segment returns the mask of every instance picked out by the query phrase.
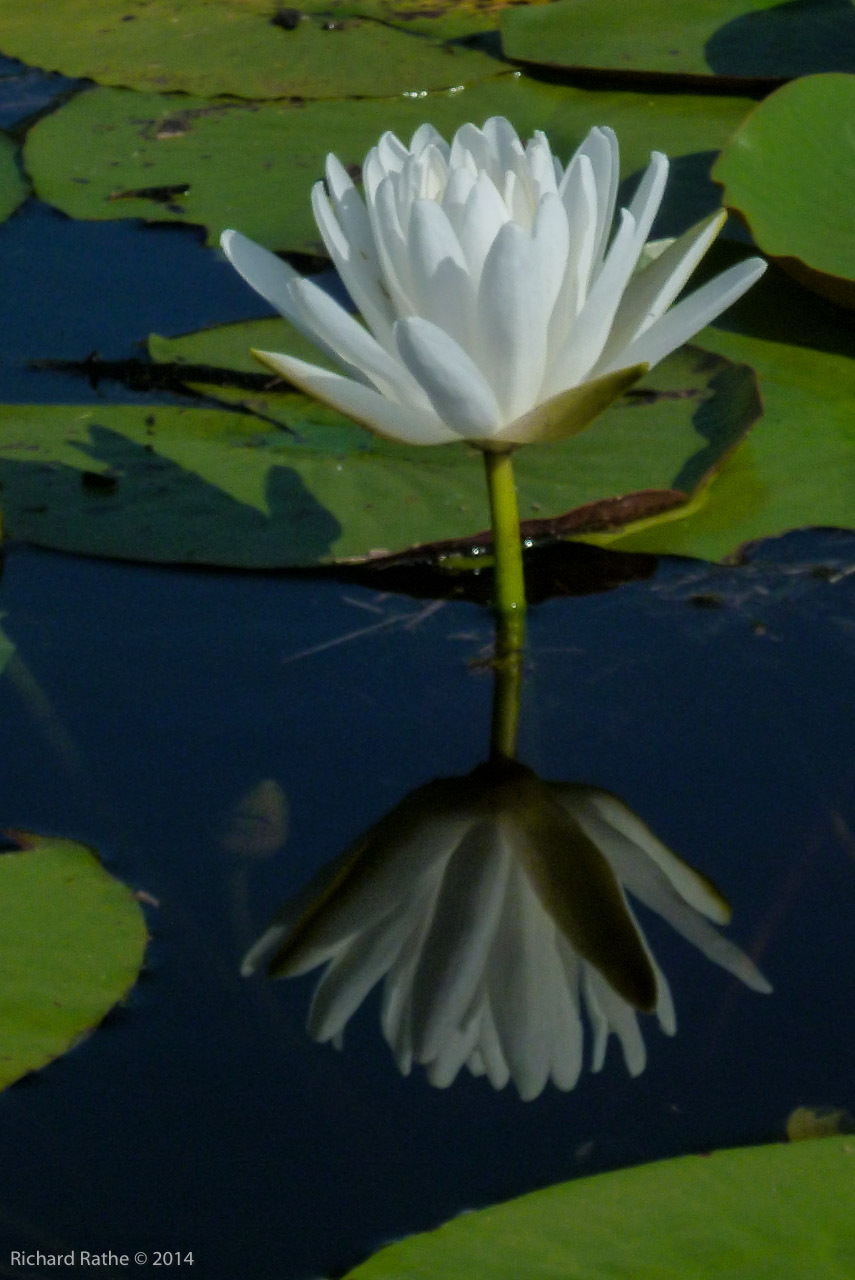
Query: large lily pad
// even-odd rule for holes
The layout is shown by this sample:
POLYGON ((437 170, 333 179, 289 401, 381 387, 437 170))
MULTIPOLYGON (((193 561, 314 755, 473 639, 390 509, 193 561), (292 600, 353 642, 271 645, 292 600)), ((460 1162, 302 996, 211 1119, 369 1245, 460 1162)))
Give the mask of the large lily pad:
POLYGON ((0 132, 0 222, 5 220, 27 196, 29 188, 18 167, 17 160, 17 147, 11 138, 0 132))
POLYGON ((743 216, 759 246, 803 282, 838 301, 855 305, 855 130, 846 123, 855 120, 855 75, 829 74, 806 77, 781 88, 749 114, 714 166, 713 177, 725 187, 725 202, 743 216))
MULTIPOLYGON (((705 345, 735 360, 744 360, 757 370, 764 407, 764 418, 691 504, 673 513, 670 522, 591 539, 623 550, 681 554, 713 560, 732 558, 748 542, 794 529, 816 526, 855 528, 855 373, 851 327, 840 320, 848 314, 803 289, 774 268, 714 327, 700 335, 705 345)), ((724 266, 734 255, 722 245, 711 254, 716 266, 724 266)))
POLYGON ((310 186, 322 175, 325 154, 333 149, 345 165, 358 166, 386 128, 408 137, 426 119, 448 135, 468 119, 481 122, 494 113, 508 115, 524 137, 541 128, 547 131, 557 155, 566 160, 592 125, 611 124, 620 137, 623 172, 627 176, 645 165, 653 148, 678 158, 666 196, 664 235, 686 227, 720 205, 720 193, 706 178, 713 158, 753 104, 747 99, 625 93, 596 93, 505 75, 455 93, 383 101, 249 103, 98 88, 80 94, 29 130, 24 161, 40 197, 73 217, 83 219, 139 218, 199 223, 207 227, 212 245, 226 227, 234 226, 272 249, 323 252, 310 208, 310 186))
POLYGON ((0 853, 0 1089, 54 1059, 94 1028, 114 1005, 124 997, 138 976, 147 942, 147 932, 141 909, 128 888, 108 874, 90 849, 71 840, 13 832, 22 851, 0 853))
POLYGON ((503 50, 509 58, 558 68, 594 70, 614 75, 656 74, 690 79, 719 77, 732 82, 780 80, 816 72, 851 69, 855 56, 855 9, 849 0, 714 0, 620 0, 560 0, 543 8, 507 10, 502 19, 503 50))
POLYGON ((495 74, 495 61, 485 53, 447 42, 440 28, 437 38, 408 32, 359 12, 336 19, 334 3, 288 9, 265 0, 147 0, 130 4, 125 0, 51 0, 50 17, 27 0, 3 0, 2 51, 41 67, 105 84, 146 90, 177 91, 206 96, 227 95, 249 99, 391 96, 465 84, 495 74))
MULTIPOLYGON (((0 417, 0 484, 9 537, 69 550, 134 559, 247 566, 320 565, 377 558, 435 542, 465 538, 485 529, 489 522, 480 454, 462 445, 418 449, 383 441, 297 393, 261 389, 248 395, 253 413, 169 406, 5 406, 0 417)), ((522 516, 544 522, 543 531, 551 534, 555 517, 597 501, 654 489, 653 506, 675 505, 721 462, 759 413, 752 371, 688 348, 660 365, 632 396, 605 413, 587 432, 565 443, 520 450, 517 467, 522 516)), ((651 502, 646 498, 586 513, 582 528, 624 522, 651 502)), ((229 340, 244 360, 249 336, 243 326, 233 326, 229 340)), ((204 339, 191 340, 193 359, 205 355, 204 339)), ((211 338, 222 359, 222 333, 211 338)))
POLYGON ((855 1150, 851 1136, 694 1155, 569 1182, 481 1211, 461 1215, 438 1230, 389 1245, 349 1274, 348 1280, 464 1280, 518 1280, 522 1276, 577 1280, 710 1280, 714 1277, 742 1280, 773 1276, 780 1280, 845 1280, 855 1272, 855 1150))

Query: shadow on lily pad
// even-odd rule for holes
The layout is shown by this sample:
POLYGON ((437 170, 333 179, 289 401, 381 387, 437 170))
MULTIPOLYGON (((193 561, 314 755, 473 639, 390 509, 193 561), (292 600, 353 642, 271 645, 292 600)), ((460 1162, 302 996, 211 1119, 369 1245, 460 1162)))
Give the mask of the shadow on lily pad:
POLYGON ((704 49, 707 62, 715 73, 723 76, 746 77, 793 78, 819 72, 851 71, 855 63, 855 12, 849 0, 790 0, 773 8, 746 13, 723 25, 708 41, 704 49))

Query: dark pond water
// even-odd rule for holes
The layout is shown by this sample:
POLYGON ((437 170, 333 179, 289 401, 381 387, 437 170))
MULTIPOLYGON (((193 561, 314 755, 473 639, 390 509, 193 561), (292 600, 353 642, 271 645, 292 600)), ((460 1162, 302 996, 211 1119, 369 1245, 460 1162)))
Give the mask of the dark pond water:
MULTIPOLYGON (((17 649, 0 682, 3 734, 0 825, 70 835, 98 848, 111 871, 161 904, 147 909, 152 937, 145 972, 126 1006, 68 1056, 0 1096, 0 1275, 24 1274, 9 1266, 10 1249, 193 1250, 196 1274, 211 1280, 285 1280, 340 1274, 385 1241, 469 1209, 570 1177, 681 1152, 781 1138, 788 1113, 799 1104, 852 1106, 855 853, 855 537, 801 532, 761 547, 738 569, 665 561, 654 575, 604 593, 548 599, 531 610, 519 756, 546 778, 591 782, 620 794, 673 847, 715 880, 735 905, 731 935, 757 959, 776 991, 757 996, 715 968, 653 916, 642 921, 676 999, 679 1033, 670 1040, 646 1017, 647 1071, 630 1080, 613 1040, 602 1074, 585 1073, 569 1095, 550 1088, 530 1104, 463 1073, 449 1090, 433 1089, 419 1069, 402 1078, 379 1032, 377 1000, 370 999, 349 1026, 343 1052, 311 1042, 303 1027, 315 977, 275 983, 238 977, 239 960, 282 900, 418 784, 470 770, 487 751, 491 686, 479 662, 492 639, 490 616, 475 603, 435 603, 329 579, 164 571, 9 548, 0 589, 3 626, 17 649), (289 837, 273 858, 248 860, 222 846, 230 810, 262 781, 275 782, 289 803, 289 837)), ((254 313, 256 304, 189 231, 74 224, 32 202, 0 229, 4 399, 89 399, 93 391, 68 377, 32 373, 29 357, 124 356, 151 329, 173 333, 254 313)))

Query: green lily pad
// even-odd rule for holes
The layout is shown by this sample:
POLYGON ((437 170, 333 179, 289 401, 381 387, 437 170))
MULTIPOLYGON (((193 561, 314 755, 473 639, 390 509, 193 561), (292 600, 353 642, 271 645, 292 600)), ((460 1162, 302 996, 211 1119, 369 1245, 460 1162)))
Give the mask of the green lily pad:
POLYGON ((394 25, 356 14, 336 20, 335 3, 289 10, 268 0, 150 0, 130 6, 126 0, 52 0, 49 20, 27 0, 4 0, 0 45, 2 52, 36 66, 108 85, 206 96, 229 95, 245 99, 318 98, 357 96, 381 97, 455 86, 494 75, 496 62, 484 52, 448 43, 440 30, 436 38, 408 33, 394 25))
POLYGON ((223 229, 233 226, 272 249, 324 253, 310 208, 310 189, 323 172, 324 157, 332 149, 346 165, 358 166, 386 128, 408 138, 427 119, 448 136, 468 119, 482 122, 492 114, 507 114, 524 137, 541 128, 546 131, 558 156, 566 161, 592 125, 611 124, 619 135, 624 176, 645 166, 654 148, 678 158, 666 196, 672 235, 719 207, 720 193, 706 177, 712 159, 753 104, 748 99, 629 93, 596 93, 505 75, 454 93, 379 101, 250 103, 96 88, 77 96, 29 130, 24 161, 40 198, 78 219, 139 218, 206 225, 210 244, 216 244, 223 229))
MULTIPOLYGON (((9 538, 80 552, 142 560, 261 567, 307 566, 367 560, 430 544, 470 537, 489 525, 481 455, 463 444, 419 449, 383 441, 296 392, 270 390, 253 397, 254 412, 163 406, 5 406, 0 419, 0 482, 9 538)), ((555 518, 603 499, 625 499, 582 514, 573 525, 588 528, 625 522, 640 508, 625 496, 642 492, 641 509, 675 504, 718 465, 760 412, 751 370, 688 348, 664 361, 629 397, 605 413, 584 434, 563 443, 520 449, 517 470, 522 517, 534 521, 526 532, 553 535, 555 518)), ((248 345, 246 326, 231 326, 230 339, 241 361, 248 345)), ((194 359, 205 353, 203 337, 189 343, 194 359)), ((215 331, 210 340, 222 359, 224 335, 215 331)))
POLYGON ((22 851, 0 853, 0 1089, 46 1064, 70 1048, 96 1026, 133 985, 140 970, 147 941, 147 931, 141 909, 128 888, 107 873, 91 850, 71 840, 14 832, 22 851))
POLYGON ((817 72, 850 69, 855 61, 855 7, 847 0, 695 0, 689 5, 677 0, 558 0, 544 8, 508 9, 502 17, 502 46, 507 58, 557 68, 594 70, 613 75, 655 74, 692 80, 716 77, 730 82, 780 80, 817 72))
POLYGON ((13 140, 0 132, 0 222, 8 218, 26 197, 29 191, 28 185, 20 172, 17 162, 17 147, 13 140))
POLYGON ((713 170, 713 177, 725 188, 725 203, 743 216, 759 246, 799 280, 836 301, 855 306, 855 130, 850 126, 855 117, 855 75, 825 74, 803 78, 781 88, 751 112, 722 153, 713 170))
MULTIPOLYGON (((763 278, 716 326, 705 329, 698 339, 707 347, 756 368, 764 407, 764 418, 689 505, 672 513, 668 522, 585 539, 622 550, 678 554, 719 561, 738 556, 744 544, 794 529, 819 526, 855 529, 855 363, 852 359, 851 329, 839 321, 847 314, 803 289, 772 267, 763 278)), ((710 253, 710 267, 724 267, 734 255, 728 246, 719 246, 710 253)))
POLYGON ((520 1276, 576 1280, 711 1280, 754 1280, 774 1276, 778 1280, 847 1280, 855 1268, 855 1146, 850 1136, 797 1143, 721 1151, 704 1156, 693 1155, 561 1184, 494 1207, 461 1215, 437 1230, 391 1244, 348 1275, 347 1280, 464 1280, 519 1280, 520 1276))

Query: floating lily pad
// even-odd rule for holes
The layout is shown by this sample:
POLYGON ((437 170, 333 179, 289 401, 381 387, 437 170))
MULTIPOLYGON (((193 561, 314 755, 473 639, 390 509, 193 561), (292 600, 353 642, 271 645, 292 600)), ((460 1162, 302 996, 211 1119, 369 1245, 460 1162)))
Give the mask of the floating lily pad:
POLYGON ((0 853, 0 1089, 55 1059, 95 1027, 113 1006, 125 996, 139 974, 148 934, 141 910, 128 888, 107 873, 91 850, 71 840, 15 832, 21 851, 0 853))
MULTIPOLYGON (((852 330, 839 320, 848 314, 803 289, 774 268, 716 326, 703 330, 703 345, 756 368, 765 414, 743 445, 726 460, 708 488, 704 488, 691 505, 672 513, 669 523, 589 539, 625 551, 662 552, 720 561, 735 556, 746 543, 794 529, 819 526, 855 529, 855 363, 852 359, 852 330)), ((724 267, 734 257, 729 246, 719 246, 711 252, 712 266, 724 267)))
POLYGON ((18 167, 17 160, 17 147, 11 138, 0 132, 0 222, 5 220, 27 196, 29 188, 18 167))
POLYGON ((715 165, 712 176, 723 185, 726 204, 738 211, 750 228, 758 245, 801 281, 836 301, 855 306, 855 128, 855 75, 827 74, 803 78, 781 88, 749 114, 715 165))
POLYGON ((691 80, 716 77, 733 82, 781 80, 823 71, 851 69, 855 60, 855 9, 849 0, 714 0, 620 0, 558 0, 544 8, 508 9, 502 17, 502 44, 507 57, 520 61, 573 70, 601 71, 610 75, 663 75, 691 80))
POLYGON ((310 209, 310 188, 322 174, 325 155, 332 149, 346 165, 359 167, 369 149, 388 128, 407 138, 427 119, 448 136, 468 119, 482 122, 492 114, 507 114, 524 137, 544 128, 557 155, 565 161, 594 124, 611 124, 619 134, 624 177, 645 166, 654 148, 677 158, 666 195, 662 234, 675 234, 719 206, 720 192, 707 178, 711 161, 752 105, 748 99, 628 93, 596 93, 504 75, 459 92, 381 102, 251 103, 97 88, 80 94, 28 131, 25 165, 41 198, 76 219, 139 218, 197 223, 207 226, 209 243, 216 244, 223 229, 233 226, 274 250, 324 252, 310 209))
POLYGON ((350 1273, 346 1280, 464 1280, 518 1280, 522 1276, 594 1280, 631 1277, 635 1280, 703 1280, 714 1277, 747 1280, 773 1275, 780 1280, 844 1280, 855 1271, 855 1149, 851 1138, 829 1138, 807 1142, 732 1150, 679 1158, 561 1184, 494 1207, 458 1216, 438 1230, 393 1243, 350 1273))
MULTIPOLYGON (((480 455, 463 444, 419 449, 383 441, 298 393, 260 390, 252 399, 253 413, 168 406, 5 406, 0 419, 0 481, 9 537, 67 550, 131 559, 260 567, 320 565, 371 559, 442 541, 466 538, 488 527, 486 492, 480 455)), ((752 371, 688 348, 663 362, 630 397, 608 411, 585 433, 562 444, 521 449, 517 467, 522 518, 545 521, 544 532, 551 534, 553 518, 600 500, 656 489, 661 503, 672 505, 705 478, 744 434, 759 412, 752 371)), ((586 513, 583 528, 623 522, 637 511, 632 502, 586 513)), ((248 343, 244 326, 233 326, 230 340, 243 360, 248 343)), ((204 353, 202 338, 190 342, 194 360, 204 353)), ((222 359, 222 333, 211 337, 222 359)))
POLYGON ((435 38, 352 12, 337 19, 335 3, 291 8, 264 0, 147 0, 143 4, 119 0, 51 0, 50 19, 28 0, 3 0, 2 51, 33 65, 108 85, 209 96, 229 95, 246 99, 313 98, 360 96, 382 97, 456 86, 494 75, 496 61, 485 53, 447 42, 440 28, 435 38))

